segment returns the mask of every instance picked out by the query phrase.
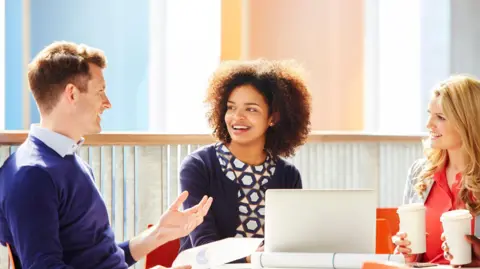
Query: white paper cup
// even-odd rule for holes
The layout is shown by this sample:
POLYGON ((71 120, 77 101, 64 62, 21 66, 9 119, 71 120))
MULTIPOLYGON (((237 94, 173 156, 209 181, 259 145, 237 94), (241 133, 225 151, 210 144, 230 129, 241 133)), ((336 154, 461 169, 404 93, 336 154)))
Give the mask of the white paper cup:
POLYGON ((472 252, 471 245, 466 241, 465 236, 471 234, 471 222, 472 216, 468 210, 455 210, 443 213, 440 219, 442 223, 446 242, 449 248, 449 252, 453 257, 449 264, 456 265, 463 265, 471 263, 472 259, 472 252))
POLYGON ((426 236, 425 213, 425 207, 423 203, 414 203, 400 206, 397 210, 397 214, 399 215, 400 223, 399 228, 400 232, 403 232, 407 234, 407 240, 412 243, 408 246, 411 250, 411 254, 420 254, 426 252, 426 236))

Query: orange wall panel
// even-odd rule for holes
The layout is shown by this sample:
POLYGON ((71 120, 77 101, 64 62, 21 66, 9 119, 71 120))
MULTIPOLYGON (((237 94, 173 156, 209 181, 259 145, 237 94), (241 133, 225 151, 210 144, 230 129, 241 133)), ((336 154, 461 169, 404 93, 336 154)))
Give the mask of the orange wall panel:
POLYGON ((248 58, 253 59, 259 58, 276 59, 295 59, 304 65, 309 74, 308 80, 313 96, 312 130, 363 130, 363 71, 364 35, 363 0, 300 0, 296 1, 288 0, 247 0, 248 4, 248 36, 241 38, 247 38, 247 46, 248 58))
POLYGON ((241 58, 242 47, 242 12, 244 12, 242 9, 242 0, 222 0, 221 3, 221 60, 237 60, 241 58))

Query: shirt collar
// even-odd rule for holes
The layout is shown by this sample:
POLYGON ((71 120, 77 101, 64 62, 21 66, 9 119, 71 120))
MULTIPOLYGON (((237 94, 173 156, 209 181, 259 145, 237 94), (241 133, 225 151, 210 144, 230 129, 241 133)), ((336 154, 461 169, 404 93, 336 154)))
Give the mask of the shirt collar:
POLYGON ((79 148, 84 142, 84 138, 82 138, 77 142, 70 138, 45 128, 40 127, 38 124, 32 124, 30 130, 29 135, 34 136, 56 152, 63 158, 67 155, 73 155, 79 148))

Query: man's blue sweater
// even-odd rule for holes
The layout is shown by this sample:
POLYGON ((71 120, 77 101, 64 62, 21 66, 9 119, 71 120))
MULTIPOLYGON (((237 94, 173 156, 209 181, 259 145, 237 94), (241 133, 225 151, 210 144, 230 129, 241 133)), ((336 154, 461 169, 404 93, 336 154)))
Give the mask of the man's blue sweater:
POLYGON ((92 268, 101 269, 126 268, 135 262, 131 255, 128 242, 117 245, 114 239, 114 233, 110 226, 105 204, 94 183, 94 177, 90 168, 73 150, 78 144, 64 136, 33 125, 32 130, 26 141, 5 162, 0 171, 0 242, 4 244, 8 243, 19 258, 23 268, 92 268))

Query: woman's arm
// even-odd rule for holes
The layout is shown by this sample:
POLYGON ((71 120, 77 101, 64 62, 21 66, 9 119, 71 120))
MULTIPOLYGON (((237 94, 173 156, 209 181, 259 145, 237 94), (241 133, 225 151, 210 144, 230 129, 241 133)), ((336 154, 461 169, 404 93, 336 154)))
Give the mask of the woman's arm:
MULTIPOLYGON (((205 168, 205 164, 200 160, 191 156, 187 156, 180 169, 180 183, 181 191, 188 191, 189 195, 185 202, 183 204, 184 210, 192 207, 198 204, 205 195, 209 196, 211 195, 208 190, 209 184, 209 179, 205 168)), ((204 218, 203 223, 190 233, 190 239, 193 247, 213 242, 219 240, 218 230, 215 223, 213 205, 212 207, 204 218)), ((213 203, 216 203, 215 198, 213 203)))
POLYGON ((303 185, 300 172, 299 171, 294 165, 291 165, 291 169, 289 177, 294 178, 293 183, 291 186, 287 186, 293 189, 302 189, 303 187, 303 185))
POLYGON ((408 204, 412 203, 413 198, 417 195, 415 188, 415 184, 417 183, 418 176, 419 176, 422 170, 426 160, 424 159, 419 159, 414 162, 410 167, 407 174, 407 177, 404 189, 403 198, 403 204, 408 204))

